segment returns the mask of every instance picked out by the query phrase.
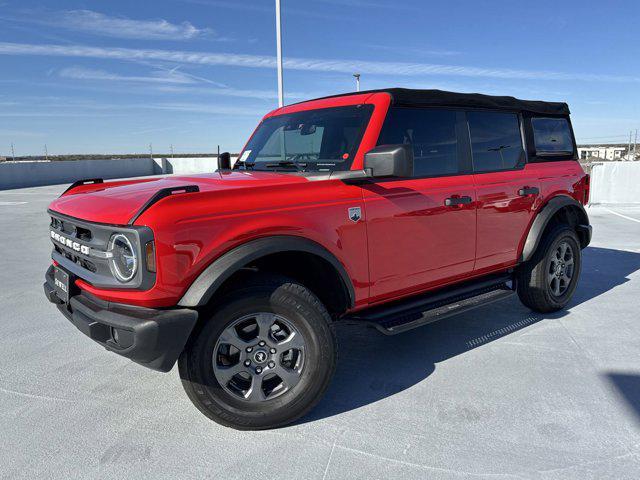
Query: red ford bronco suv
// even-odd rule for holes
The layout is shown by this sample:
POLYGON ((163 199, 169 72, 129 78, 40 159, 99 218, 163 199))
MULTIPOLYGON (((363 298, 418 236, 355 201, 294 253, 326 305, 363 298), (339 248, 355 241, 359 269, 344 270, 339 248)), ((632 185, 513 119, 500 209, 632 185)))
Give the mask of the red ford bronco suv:
POLYGON ((220 156, 224 165, 216 173, 107 182, 97 179, 76 182, 49 206, 52 260, 44 286, 46 296, 81 332, 111 351, 156 370, 168 372, 176 362, 186 394, 202 413, 219 423, 239 429, 258 429, 282 426, 302 416, 317 403, 330 382, 337 359, 332 323, 347 320, 374 327, 386 334, 396 334, 517 293, 523 304, 539 313, 563 309, 573 294, 581 271, 581 250, 590 243, 591 229, 584 207, 589 195, 589 181, 578 162, 567 104, 431 90, 388 89, 339 95, 287 106, 266 114, 231 169, 228 154, 220 156))

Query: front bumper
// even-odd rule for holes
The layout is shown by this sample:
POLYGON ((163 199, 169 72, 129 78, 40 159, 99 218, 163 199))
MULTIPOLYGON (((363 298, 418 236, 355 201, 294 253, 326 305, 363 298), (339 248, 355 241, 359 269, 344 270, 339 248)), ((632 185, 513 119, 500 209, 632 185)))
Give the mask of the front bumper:
POLYGON ((54 286, 53 267, 50 267, 45 275, 44 292, 50 302, 56 304, 61 313, 83 333, 107 349, 151 369, 167 372, 172 368, 183 349, 195 325, 198 315, 194 309, 155 309, 136 307, 104 301, 82 293, 71 295, 68 303, 63 302, 56 294, 54 286))

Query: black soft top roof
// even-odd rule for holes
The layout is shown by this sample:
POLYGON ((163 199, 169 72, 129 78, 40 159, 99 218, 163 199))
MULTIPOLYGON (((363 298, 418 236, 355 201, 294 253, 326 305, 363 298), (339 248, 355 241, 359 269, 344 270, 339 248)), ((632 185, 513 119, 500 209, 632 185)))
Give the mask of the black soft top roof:
POLYGON ((550 115, 570 115, 569 106, 563 102, 551 102, 527 100, 522 100, 509 96, 494 96, 475 93, 460 93, 431 89, 420 89, 390 88, 347 93, 323 98, 327 98, 366 93, 376 93, 385 92, 391 95, 393 105, 402 106, 431 106, 481 108, 497 110, 522 111, 550 115))

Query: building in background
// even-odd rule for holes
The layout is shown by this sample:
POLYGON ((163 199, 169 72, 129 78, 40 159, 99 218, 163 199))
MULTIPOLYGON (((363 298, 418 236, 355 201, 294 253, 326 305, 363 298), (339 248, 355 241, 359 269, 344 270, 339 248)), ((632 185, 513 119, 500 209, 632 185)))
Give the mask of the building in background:
POLYGON ((628 145, 583 145, 578 147, 578 154, 580 159, 583 160, 595 159, 612 161, 619 160, 628 159, 628 145))

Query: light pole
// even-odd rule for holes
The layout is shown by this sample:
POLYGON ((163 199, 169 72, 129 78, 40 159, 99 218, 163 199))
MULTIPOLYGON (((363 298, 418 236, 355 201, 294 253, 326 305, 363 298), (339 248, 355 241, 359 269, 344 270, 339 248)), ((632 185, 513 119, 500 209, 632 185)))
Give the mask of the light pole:
POLYGON ((277 67, 278 89, 278 106, 282 108, 284 104, 283 93, 283 70, 282 49, 281 26, 281 15, 280 0, 275 0, 276 22, 276 30, 277 52, 277 67))
POLYGON ((357 73, 353 74, 353 76, 356 80, 356 91, 359 92, 360 90, 360 78, 361 74, 357 73))

